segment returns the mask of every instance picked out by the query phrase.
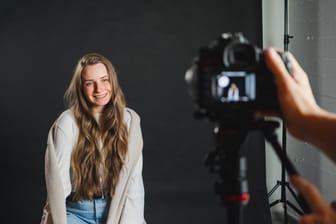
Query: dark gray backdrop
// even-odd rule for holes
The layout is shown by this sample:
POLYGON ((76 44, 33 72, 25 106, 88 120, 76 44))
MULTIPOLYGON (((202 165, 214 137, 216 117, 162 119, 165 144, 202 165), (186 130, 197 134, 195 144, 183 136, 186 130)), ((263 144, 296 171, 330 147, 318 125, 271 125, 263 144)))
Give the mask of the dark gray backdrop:
MULTIPOLYGON (((192 117, 192 106, 184 81, 184 74, 199 47, 207 44, 223 32, 232 31, 242 31, 252 42, 261 45, 261 0, 196 0, 184 0, 88 1, 64 1, 12 1, 0 4, 0 58, 1 68, 0 89, 1 111, 0 127, 1 151, 1 220, 11 220, 10 223, 38 223, 45 198, 44 173, 43 166, 47 132, 53 121, 64 110, 62 96, 71 78, 72 72, 79 57, 88 52, 99 52, 110 58, 116 67, 121 84, 128 100, 128 105, 136 110, 141 115, 144 141, 144 177, 146 192, 146 220, 150 223, 225 223, 225 209, 213 192, 213 183, 215 178, 202 163, 205 154, 214 147, 211 124, 205 121, 195 121, 192 117)), ((248 173, 251 196, 251 200, 244 213, 246 223, 269 223, 269 214, 266 195, 263 142, 259 135, 248 139, 248 147, 244 151, 248 159, 248 173)))

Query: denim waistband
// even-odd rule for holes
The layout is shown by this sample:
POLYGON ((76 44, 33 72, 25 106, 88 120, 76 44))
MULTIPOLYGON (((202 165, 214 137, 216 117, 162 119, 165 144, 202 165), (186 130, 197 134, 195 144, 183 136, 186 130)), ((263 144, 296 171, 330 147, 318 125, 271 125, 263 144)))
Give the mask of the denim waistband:
POLYGON ((91 200, 83 200, 75 201, 67 200, 66 203, 67 207, 72 208, 82 209, 89 210, 99 208, 103 208, 107 206, 110 203, 111 199, 110 197, 106 197, 104 198, 99 198, 91 200))

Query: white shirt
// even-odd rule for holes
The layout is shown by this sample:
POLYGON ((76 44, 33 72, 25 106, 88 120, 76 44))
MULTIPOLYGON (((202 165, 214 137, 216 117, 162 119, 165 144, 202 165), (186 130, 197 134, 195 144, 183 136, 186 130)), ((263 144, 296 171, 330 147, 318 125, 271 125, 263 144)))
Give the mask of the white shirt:
MULTIPOLYGON (((70 169, 72 151, 73 151, 77 143, 78 137, 78 130, 77 125, 75 121, 74 116, 72 111, 68 109, 61 114, 57 119, 55 123, 54 141, 56 157, 60 172, 65 195, 64 194, 65 199, 72 191, 72 187, 74 184, 71 180, 71 174, 70 169)), ((136 167, 136 173, 141 176, 141 183, 142 181, 142 155, 136 167)), ((124 118, 125 122, 129 128, 130 127, 131 117, 128 111, 125 110, 124 118)))

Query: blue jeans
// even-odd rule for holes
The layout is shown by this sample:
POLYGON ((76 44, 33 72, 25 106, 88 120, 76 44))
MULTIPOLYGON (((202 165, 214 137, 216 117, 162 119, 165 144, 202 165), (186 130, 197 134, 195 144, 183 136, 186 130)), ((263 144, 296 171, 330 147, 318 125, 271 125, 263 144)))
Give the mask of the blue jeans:
POLYGON ((101 198, 95 199, 91 201, 90 200, 72 201, 68 200, 67 199, 66 204, 67 224, 101 224, 106 223, 107 219, 108 212, 111 200, 111 199, 112 198, 109 197, 105 198, 101 198))

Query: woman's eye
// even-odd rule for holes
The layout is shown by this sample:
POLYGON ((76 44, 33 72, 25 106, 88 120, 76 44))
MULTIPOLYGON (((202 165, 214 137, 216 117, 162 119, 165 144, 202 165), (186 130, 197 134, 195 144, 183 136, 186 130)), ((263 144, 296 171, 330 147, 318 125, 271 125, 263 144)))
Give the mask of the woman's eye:
POLYGON ((84 86, 88 87, 92 85, 92 83, 90 82, 88 82, 84 84, 86 85, 84 86))

